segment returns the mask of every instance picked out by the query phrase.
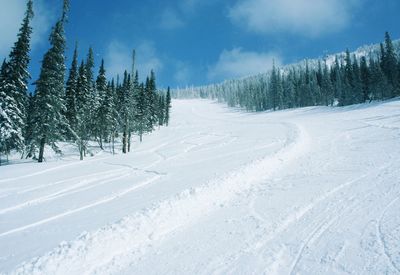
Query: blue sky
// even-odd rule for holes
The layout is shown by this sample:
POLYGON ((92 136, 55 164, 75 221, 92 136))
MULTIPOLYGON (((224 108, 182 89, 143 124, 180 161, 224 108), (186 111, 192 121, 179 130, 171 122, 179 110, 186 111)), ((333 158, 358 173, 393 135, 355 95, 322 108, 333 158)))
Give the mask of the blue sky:
MULTIPOLYGON (((394 39, 400 38, 400 20, 398 16, 400 9, 400 1, 396 0, 190 0, 148 0, 144 1, 128 0, 71 0, 71 9, 66 30, 68 42, 67 65, 69 67, 75 40, 79 43, 80 58, 84 58, 90 45, 94 48, 97 65, 104 58, 109 77, 130 68, 130 57, 133 47, 137 52, 137 66, 143 78, 151 69, 155 70, 160 87, 173 86, 200 85, 252 74, 268 70, 274 61, 278 64, 288 64, 306 58, 319 57, 326 53, 336 53, 347 48, 353 50, 362 45, 381 42, 385 30, 389 31, 394 39)), ((33 77, 32 82, 37 79, 41 60, 48 47, 48 33, 60 12, 61 0, 34 0, 35 12, 31 73, 33 77)), ((13 43, 25 9, 26 0, 0 0, 0 57, 6 57, 13 43)))

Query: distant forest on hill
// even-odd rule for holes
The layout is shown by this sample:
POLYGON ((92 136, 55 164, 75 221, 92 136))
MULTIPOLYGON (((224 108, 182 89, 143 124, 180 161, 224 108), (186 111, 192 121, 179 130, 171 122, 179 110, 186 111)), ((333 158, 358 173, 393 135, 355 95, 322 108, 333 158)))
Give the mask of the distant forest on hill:
POLYGON ((177 89, 173 90, 173 96, 179 98, 191 98, 195 97, 215 99, 221 102, 225 102, 232 107, 240 107, 250 111, 280 110, 291 108, 322 105, 329 106, 343 106, 367 102, 374 100, 384 100, 400 96, 400 41, 392 41, 390 34, 386 32, 384 42, 378 45, 363 47, 353 53, 348 50, 344 53, 315 60, 307 60, 300 63, 279 68, 275 66, 270 72, 235 80, 228 80, 223 83, 198 87, 191 87, 183 89, 177 89))

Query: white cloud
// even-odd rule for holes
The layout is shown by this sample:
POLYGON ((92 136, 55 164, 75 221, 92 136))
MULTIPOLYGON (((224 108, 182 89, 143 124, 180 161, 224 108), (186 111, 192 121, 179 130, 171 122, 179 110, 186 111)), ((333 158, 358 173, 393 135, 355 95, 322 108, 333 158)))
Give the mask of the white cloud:
POLYGON ((157 55, 156 49, 153 43, 149 41, 142 41, 138 46, 136 50, 137 62, 139 70, 139 72, 142 72, 142 75, 147 75, 149 74, 152 69, 156 72, 160 72, 163 68, 163 63, 162 61, 157 55))
POLYGON ((209 6, 219 2, 220 0, 181 0, 179 4, 179 6, 182 11, 183 12, 190 13, 194 12, 200 8, 205 6, 209 6))
POLYGON ((176 70, 175 71, 174 76, 174 80, 181 85, 188 85, 191 78, 191 70, 189 65, 183 62, 179 61, 177 61, 175 65, 176 70))
POLYGON ((250 31, 261 33, 271 33, 275 32, 286 31, 300 35, 315 37, 324 34, 340 31, 349 25, 354 8, 359 4, 359 0, 239 0, 239 2, 230 9, 229 16, 233 22, 239 25, 243 25, 250 31))
MULTIPOLYGON (((0 0, 0 57, 7 57, 17 38, 17 34, 21 25, 26 9, 26 0, 0 0)), ((47 41, 46 36, 50 28, 52 16, 48 6, 46 6, 43 0, 36 0, 34 3, 34 11, 35 15, 32 24, 33 30, 31 44, 31 48, 34 49, 39 44, 47 41)))
POLYGON ((33 29, 32 40, 32 46, 33 48, 37 45, 48 42, 47 36, 51 27, 54 22, 53 22, 58 15, 55 11, 53 7, 48 7, 43 0, 34 0, 34 11, 35 15, 33 19, 32 25, 33 29))
MULTIPOLYGON (((125 70, 131 73, 132 63, 132 52, 133 48, 129 48, 125 43, 115 40, 109 44, 105 58, 105 65, 108 77, 115 77, 117 74, 122 75, 125 70)), ((148 75, 152 69, 157 73, 163 69, 163 63, 161 59, 157 57, 157 54, 153 43, 148 41, 143 41, 135 48, 136 52, 136 68, 139 72, 139 75, 142 79, 148 75)))
POLYGON ((198 6, 199 5, 207 1, 195 0, 184 0, 180 2, 180 7, 182 11, 187 12, 193 12, 198 6))
POLYGON ((265 72, 272 68, 274 62, 278 67, 281 63, 281 59, 278 54, 272 53, 266 53, 246 52, 239 48, 235 48, 230 51, 225 50, 220 54, 218 62, 214 66, 210 67, 208 72, 208 76, 210 80, 223 80, 230 79, 252 75, 259 73, 265 72))
POLYGON ((184 26, 184 23, 182 19, 178 16, 177 12, 172 9, 168 8, 169 9, 164 10, 161 16, 161 20, 160 25, 161 28, 167 30, 172 30, 180 28, 184 26))
POLYGON ((166 9, 162 11, 160 18, 160 28, 166 30, 175 30, 179 28, 184 27, 187 21, 191 19, 194 14, 198 13, 198 11, 206 6, 210 6, 222 0, 179 0, 174 6, 170 5, 166 9))

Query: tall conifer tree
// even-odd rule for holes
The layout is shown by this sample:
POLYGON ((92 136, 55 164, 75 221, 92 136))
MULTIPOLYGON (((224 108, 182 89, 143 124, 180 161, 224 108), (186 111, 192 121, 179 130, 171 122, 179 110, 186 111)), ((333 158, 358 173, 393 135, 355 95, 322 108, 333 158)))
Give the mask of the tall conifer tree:
POLYGON ((90 138, 92 129, 91 127, 93 124, 91 115, 91 111, 92 106, 90 104, 91 98, 90 91, 91 83, 88 82, 85 63, 82 60, 79 70, 79 74, 77 82, 76 97, 75 95, 76 103, 76 119, 77 123, 75 132, 77 133, 76 141, 79 149, 81 161, 86 154, 87 144, 90 138))
POLYGON ((169 124, 170 116, 171 102, 171 98, 170 87, 168 87, 166 96, 165 111, 165 123, 167 127, 169 124))
POLYGON ((371 98, 371 93, 370 89, 371 85, 371 75, 370 70, 368 67, 367 61, 365 56, 363 56, 362 58, 361 56, 360 69, 360 74, 362 89, 363 102, 365 102, 371 98))
POLYGON ((108 85, 107 86, 106 71, 104 65, 104 60, 102 60, 101 65, 99 70, 99 74, 96 81, 96 88, 99 98, 99 107, 97 111, 96 126, 98 134, 99 142, 101 149, 103 149, 103 141, 107 139, 111 135, 112 125, 115 122, 113 118, 113 108, 114 108, 112 91, 108 85))
POLYGON ((77 86, 78 78, 78 51, 77 47, 78 47, 77 43, 76 43, 71 66, 69 73, 69 76, 66 85, 66 93, 65 97, 66 109, 66 117, 69 124, 72 129, 76 129, 77 118, 76 101, 77 86))
POLYGON ((0 90, 0 136, 0 150, 7 153, 14 149, 23 151, 25 145, 25 131, 27 120, 27 114, 26 110, 28 102, 27 87, 30 76, 28 71, 31 35, 32 33, 31 21, 34 15, 33 10, 33 1, 29 0, 27 6, 24 18, 15 43, 10 53, 8 63, 4 62, 1 69, 0 90))
POLYGON ((397 58, 391 38, 389 33, 387 31, 385 34, 385 41, 384 54, 382 57, 383 71, 387 77, 388 83, 392 86, 392 90, 390 95, 389 96, 391 97, 396 96, 400 94, 400 88, 398 85, 398 77, 397 62, 397 58))
MULTIPOLYGON (((30 43, 32 31, 31 22, 34 16, 32 0, 28 0, 24 19, 18 34, 18 38, 13 47, 9 56, 9 66, 8 79, 9 85, 13 85, 13 90, 12 92, 22 116, 21 119, 26 124, 26 110, 28 97, 27 93, 28 89, 27 85, 30 78, 30 75, 28 71, 28 67, 30 60, 30 43)), ((15 125, 23 128, 25 125, 15 125)))
POLYGON ((57 149, 55 142, 62 140, 62 127, 67 124, 66 120, 63 114, 65 111, 65 107, 63 99, 64 90, 65 64, 65 59, 64 55, 66 44, 66 40, 64 30, 64 26, 67 19, 67 13, 69 9, 69 0, 64 0, 62 15, 53 28, 50 37, 50 41, 51 47, 44 56, 41 70, 39 78, 36 83, 36 91, 34 117, 35 124, 34 133, 39 149, 39 154, 38 161, 43 163, 44 157, 44 149, 46 144, 52 145, 53 149, 57 149))
POLYGON ((23 124, 21 111, 18 107, 17 102, 12 93, 14 86, 9 83, 8 78, 9 68, 9 64, 4 61, 1 67, 0 76, 0 163, 1 161, 1 154, 8 155, 12 149, 22 149, 24 145, 24 141, 22 128, 19 126, 23 124))

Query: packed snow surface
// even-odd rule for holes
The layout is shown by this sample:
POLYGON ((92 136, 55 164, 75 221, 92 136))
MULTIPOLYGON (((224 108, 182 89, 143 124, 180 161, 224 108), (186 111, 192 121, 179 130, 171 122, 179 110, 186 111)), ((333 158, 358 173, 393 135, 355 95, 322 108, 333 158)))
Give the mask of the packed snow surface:
POLYGON ((208 101, 194 100, 176 100, 173 104, 171 125, 145 137, 144 142, 134 144, 133 152, 127 155, 98 154, 81 162, 70 156, 42 164, 26 163, 0 167, 0 273, 13 274, 296 274, 400 274, 400 101, 376 103, 340 108, 317 107, 266 113, 247 113, 208 101))

